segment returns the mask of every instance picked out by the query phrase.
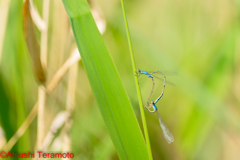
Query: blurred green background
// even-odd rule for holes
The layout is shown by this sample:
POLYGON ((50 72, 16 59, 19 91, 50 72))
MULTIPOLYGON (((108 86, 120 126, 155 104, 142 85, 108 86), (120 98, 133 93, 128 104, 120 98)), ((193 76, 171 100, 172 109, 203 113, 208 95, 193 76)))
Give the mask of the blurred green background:
MULTIPOLYGON (((177 75, 166 75, 168 80, 173 82, 175 86, 167 85, 163 97, 157 105, 163 120, 175 137, 175 142, 169 145, 164 138, 156 114, 152 114, 145 110, 153 156, 157 160, 240 160, 240 49, 240 0, 159 0, 141 1, 132 0, 125 3, 130 32, 137 68, 149 71, 159 70, 164 71, 177 71, 177 75)), ((38 85, 34 76, 29 54, 24 40, 22 26, 22 1, 17 0, 0 0, 0 6, 0 98, 0 150, 16 131, 29 113, 38 98, 38 85), (7 14, 3 14, 8 7, 7 14)), ((100 113, 89 84, 82 62, 80 61, 78 67, 75 108, 72 128, 70 133, 72 141, 72 151, 78 160, 111 160, 118 159, 118 157, 100 113)), ((93 0, 89 2, 92 9, 98 17, 96 21, 106 27, 103 37, 119 73, 122 81, 134 108, 135 113, 139 121, 140 127, 142 127, 134 79, 123 18, 120 1, 114 0, 93 0)), ((55 73, 63 64, 70 55, 75 46, 74 38, 70 30, 70 24, 61 0, 51 0, 49 16, 48 52, 47 85, 55 73)), ((65 108, 66 102, 68 73, 66 74, 55 89, 47 98, 46 106, 47 106, 46 128, 50 127, 52 121, 57 113, 65 108)), ((19 140, 13 149, 20 152, 33 150, 35 146, 37 123, 36 118, 26 132, 19 140)), ((140 84, 144 105, 151 90, 152 82, 144 76, 140 81, 140 84)), ((56 151, 61 150, 61 135, 54 140, 49 150, 56 151)), ((155 100, 161 93, 163 83, 158 80, 151 100, 155 100)), ((41 16, 42 12, 42 0, 35 0, 34 3, 41 16)))

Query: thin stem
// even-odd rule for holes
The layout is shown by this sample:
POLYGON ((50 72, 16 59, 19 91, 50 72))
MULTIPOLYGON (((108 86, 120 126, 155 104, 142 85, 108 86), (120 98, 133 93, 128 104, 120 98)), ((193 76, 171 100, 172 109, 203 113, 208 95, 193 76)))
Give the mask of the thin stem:
MULTIPOLYGON (((53 120, 49 131, 48 132, 44 140, 42 150, 43 152, 47 151, 47 150, 56 136, 58 132, 58 130, 59 132, 71 116, 69 112, 67 111, 62 111, 58 113, 53 120)), ((69 160, 66 158, 64 158, 64 160, 69 160)), ((65 147, 64 144, 61 146, 65 147)), ((58 136, 61 137, 61 135, 58 136)))
POLYGON ((38 112, 37 129, 37 148, 38 150, 42 150, 42 146, 44 139, 45 129, 44 124, 45 126, 44 122, 45 122, 44 116, 45 112, 45 101, 46 99, 45 86, 39 86, 38 89, 38 112))
POLYGON ((46 24, 40 16, 36 8, 33 3, 33 0, 28 1, 30 2, 30 6, 31 10, 30 11, 32 19, 34 23, 40 31, 42 31, 46 30, 46 24))
POLYGON ((48 38, 48 29, 49 13, 49 6, 50 0, 44 0, 43 3, 43 20, 45 23, 45 28, 46 26, 45 30, 42 30, 41 33, 41 54, 40 54, 42 66, 43 66, 44 70, 46 70, 47 66, 47 48, 48 40, 47 42, 48 38))
MULTIPOLYGON (((38 105, 38 128, 37 149, 41 151, 42 147, 46 132, 45 131, 45 109, 46 106, 45 105, 46 98, 45 85, 43 86, 39 86, 39 90, 38 105)), ((44 69, 45 71, 47 67, 47 44, 48 26, 49 8, 49 0, 44 0, 43 3, 43 21, 45 22, 46 26, 46 30, 43 30, 41 33, 41 41, 40 56, 41 62, 44 69)))
MULTIPOLYGON (((150 143, 149 138, 147 127, 146 120, 144 112, 143 104, 142 99, 138 78, 139 77, 135 76, 135 82, 137 90, 139 102, 139 104, 142 120, 144 133, 147 146, 148 153, 149 159, 150 160, 154 159, 152 157, 151 147, 150 143)), ((131 58, 133 70, 134 75, 135 75, 136 69, 135 61, 133 53, 133 49, 132 48, 130 36, 129 29, 127 21, 126 14, 124 6, 123 0, 121 0, 122 9, 124 18, 125 24, 128 40, 129 47, 131 58)))
POLYGON ((62 77, 69 68, 70 67, 74 64, 81 59, 80 55, 77 48, 74 49, 76 50, 74 50, 72 55, 68 59, 62 66, 55 74, 52 81, 49 83, 47 91, 50 92, 51 92, 56 85, 61 79, 62 77))

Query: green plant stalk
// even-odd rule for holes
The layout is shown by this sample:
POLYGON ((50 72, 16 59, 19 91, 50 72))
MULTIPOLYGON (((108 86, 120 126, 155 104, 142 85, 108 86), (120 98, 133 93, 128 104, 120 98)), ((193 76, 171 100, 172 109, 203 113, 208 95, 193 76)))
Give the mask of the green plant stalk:
MULTIPOLYGON (((135 82, 137 90, 139 103, 140 110, 142 119, 144 134, 147 146, 148 153, 149 157, 149 160, 151 160, 153 159, 152 155, 150 142, 147 127, 146 120, 144 112, 143 104, 142 99, 140 88, 138 78, 137 76, 133 76, 135 77, 135 82)), ((133 72, 135 75, 136 71, 136 66, 134 57, 133 52, 130 36, 129 28, 128 26, 126 14, 124 6, 123 0, 121 0, 122 9, 123 13, 127 35, 129 47, 132 64, 133 72)))

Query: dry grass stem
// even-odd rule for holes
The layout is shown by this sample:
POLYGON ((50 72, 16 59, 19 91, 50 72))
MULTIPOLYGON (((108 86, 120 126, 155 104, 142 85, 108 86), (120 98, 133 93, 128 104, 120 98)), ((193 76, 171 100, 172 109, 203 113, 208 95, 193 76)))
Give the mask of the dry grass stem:
MULTIPOLYGON (((38 108, 38 123, 37 149, 40 150, 42 149, 45 135, 46 132, 45 129, 45 107, 46 96, 45 89, 42 89, 41 85, 39 88, 39 96, 38 103, 39 101, 38 108)), ((43 3, 43 20, 45 23, 45 25, 46 29, 41 31, 41 41, 40 46, 41 44, 40 53, 40 57, 42 65, 44 70, 46 70, 47 66, 47 50, 48 26, 49 8, 49 0, 44 0, 43 3)))
POLYGON ((31 8, 30 10, 31 16, 33 20, 33 21, 37 27, 40 31, 45 31, 46 29, 46 24, 40 16, 35 6, 34 5, 32 0, 28 1, 30 2, 30 8, 31 8))
POLYGON ((61 129, 65 123, 69 118, 70 116, 69 112, 65 111, 62 111, 56 115, 54 119, 50 128, 50 130, 47 135, 45 139, 44 140, 42 149, 44 150, 42 151, 46 151, 47 149, 50 145, 59 129, 61 129))
POLYGON ((45 23, 46 29, 44 30, 42 30, 41 35, 41 51, 40 53, 42 65, 44 69, 45 70, 46 70, 47 64, 47 52, 48 36, 48 29, 49 13, 49 5, 50 1, 48 0, 44 0, 43 3, 43 20, 45 23))
MULTIPOLYGON (((11 150, 18 140, 25 132, 36 116, 38 111, 38 101, 37 101, 34 106, 30 113, 24 122, 19 128, 17 131, 11 138, 3 148, 3 150, 7 152, 7 151, 11 150)), ((68 69, 73 65, 79 61, 80 59, 79 53, 77 49, 75 49, 73 54, 56 73, 50 83, 47 87, 46 91, 49 95, 57 85, 60 80, 65 74, 68 69)), ((44 89, 43 87, 42 89, 44 89)))
POLYGON ((53 78, 53 79, 49 84, 47 90, 48 93, 51 92, 56 85, 61 79, 62 77, 69 68, 71 66, 76 63, 76 62, 80 60, 80 55, 77 48, 76 48, 73 53, 72 55, 63 65, 56 73, 53 78))

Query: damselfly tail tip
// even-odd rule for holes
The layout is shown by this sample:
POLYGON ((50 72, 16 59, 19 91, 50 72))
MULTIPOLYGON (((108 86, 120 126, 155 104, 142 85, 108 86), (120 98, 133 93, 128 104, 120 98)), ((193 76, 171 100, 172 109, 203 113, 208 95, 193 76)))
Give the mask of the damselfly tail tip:
POLYGON ((169 144, 173 142, 174 140, 174 138, 172 134, 169 130, 168 128, 163 121, 159 113, 160 112, 157 112, 160 125, 161 128, 163 133, 164 137, 169 144))
POLYGON ((174 138, 172 134, 170 135, 169 136, 169 132, 168 134, 164 134, 164 136, 167 142, 170 144, 173 142, 174 142, 174 138))

